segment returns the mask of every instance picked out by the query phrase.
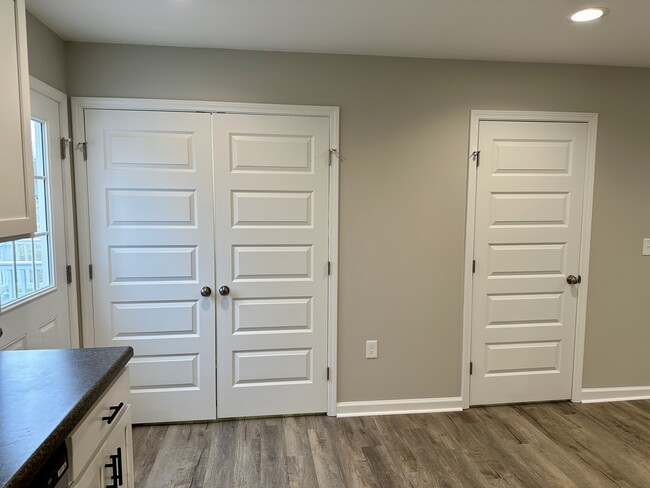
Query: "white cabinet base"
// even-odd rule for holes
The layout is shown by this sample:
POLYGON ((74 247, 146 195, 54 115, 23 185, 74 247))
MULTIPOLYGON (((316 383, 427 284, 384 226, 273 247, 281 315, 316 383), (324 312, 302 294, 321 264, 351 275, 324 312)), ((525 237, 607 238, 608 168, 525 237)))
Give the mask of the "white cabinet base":
POLYGON ((125 368, 84 417, 67 439, 71 488, 134 488, 133 475, 132 420, 130 400, 130 385, 128 368, 125 368))
POLYGON ((126 410, 122 413, 111 433, 79 479, 73 484, 71 488, 95 488, 118 487, 134 488, 133 477, 132 437, 131 430, 131 407, 127 406, 126 410))

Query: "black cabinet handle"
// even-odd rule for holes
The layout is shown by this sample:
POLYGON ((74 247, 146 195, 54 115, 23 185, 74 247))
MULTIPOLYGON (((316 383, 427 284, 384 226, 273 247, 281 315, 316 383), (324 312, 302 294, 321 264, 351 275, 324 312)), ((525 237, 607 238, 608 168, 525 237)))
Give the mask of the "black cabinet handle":
POLYGON ((112 469, 111 480, 112 481, 110 485, 106 485, 106 488, 117 488, 123 485, 122 453, 121 447, 120 449, 118 446, 116 455, 110 455, 111 463, 104 466, 112 469))
POLYGON ((123 485, 123 476, 122 455, 122 450, 118 446, 117 451, 117 468, 118 466, 117 479, 118 485, 121 486, 123 485))
POLYGON ((108 416, 102 417, 102 420, 106 421, 109 425, 112 423, 122 408, 123 408, 124 404, 122 401, 118 406, 113 406, 109 407, 112 412, 110 416, 108 416))

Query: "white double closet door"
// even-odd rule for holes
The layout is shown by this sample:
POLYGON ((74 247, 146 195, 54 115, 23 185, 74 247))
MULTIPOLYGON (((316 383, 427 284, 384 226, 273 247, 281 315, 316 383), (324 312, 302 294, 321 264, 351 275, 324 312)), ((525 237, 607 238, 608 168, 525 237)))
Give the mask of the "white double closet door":
POLYGON ((327 411, 327 353, 329 141, 329 118, 323 117, 248 115, 86 109, 85 116, 95 346, 131 345, 136 353, 130 364, 135 423, 158 422, 327 411))

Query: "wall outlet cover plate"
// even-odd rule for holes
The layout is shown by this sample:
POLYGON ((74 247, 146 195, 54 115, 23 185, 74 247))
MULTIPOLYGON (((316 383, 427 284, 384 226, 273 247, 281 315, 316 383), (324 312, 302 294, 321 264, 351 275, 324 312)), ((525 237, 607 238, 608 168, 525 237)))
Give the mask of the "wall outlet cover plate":
POLYGON ((378 341, 376 340, 369 340, 367 341, 366 342, 366 359, 373 359, 378 357, 378 341))

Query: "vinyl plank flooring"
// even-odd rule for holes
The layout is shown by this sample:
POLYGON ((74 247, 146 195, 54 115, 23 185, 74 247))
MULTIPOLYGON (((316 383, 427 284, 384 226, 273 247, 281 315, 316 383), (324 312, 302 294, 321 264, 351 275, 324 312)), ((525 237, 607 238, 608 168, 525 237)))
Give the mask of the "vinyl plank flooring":
POLYGON ((305 434, 307 430, 305 417, 287 417, 283 423, 286 461, 287 463, 288 486, 292 488, 318 488, 317 477, 309 439, 305 434))
POLYGON ((575 404, 567 402, 472 408, 464 412, 375 417, 335 418, 316 416, 237 420, 200 424, 134 426, 133 431, 135 488, 268 488, 277 487, 314 488, 551 488, 650 488, 650 401, 599 404, 575 404))
POLYGON ((206 444, 200 456, 200 460, 192 480, 191 488, 210 488, 216 486, 235 486, 234 477, 235 452, 233 448, 236 444, 236 422, 220 422, 207 424, 206 437, 207 435, 206 444))
MULTIPOLYGON (((145 484, 140 486, 153 487, 163 487, 186 488, 191 486, 194 472, 200 460, 204 445, 206 424, 181 424, 168 426, 161 442, 153 465, 145 484), (184 449, 179 449, 179 446, 184 446, 184 449)), ((139 462, 135 460, 135 454, 139 449, 134 450, 135 477, 137 480, 140 474, 137 469, 139 462)), ((156 430, 152 426, 149 431, 156 430)))
POLYGON ((319 486, 326 486, 334 488, 345 487, 338 451, 335 444, 332 440, 326 425, 335 419, 311 417, 309 420, 310 427, 307 434, 309 439, 315 466, 316 474, 319 486))
POLYGON ((263 420, 255 419, 238 421, 236 428, 236 445, 229 447, 235 450, 234 469, 233 481, 235 486, 245 488, 252 488, 261 486, 261 436, 263 420))
POLYGON ((608 426, 604 426, 595 421, 591 413, 595 405, 586 405, 585 410, 591 414, 587 415, 572 416, 572 421, 580 427, 569 430, 564 429, 566 424, 560 421, 561 414, 555 409, 550 409, 546 406, 536 405, 517 407, 535 421, 537 425, 543 428, 549 437, 561 446, 567 446, 574 451, 578 451, 581 458, 606 476, 617 486, 633 488, 639 486, 650 485, 650 472, 648 451, 642 452, 631 448, 623 441, 624 437, 614 431, 608 426))
POLYGON ((340 469, 342 475, 344 486, 351 488, 377 488, 377 484, 371 472, 371 469, 363 452, 362 448, 374 445, 373 443, 365 440, 367 438, 359 434, 358 428, 361 424, 359 417, 350 422, 332 422, 330 427, 336 431, 331 434, 338 439, 337 446, 339 451, 340 469))
POLYGON ((284 432, 282 423, 282 419, 273 419, 262 427, 261 448, 261 478, 262 486, 273 488, 282 488, 288 486, 289 482, 286 459, 284 449, 284 432))
POLYGON ((135 477, 134 481, 137 486, 146 486, 148 478, 154 465, 157 456, 159 452, 159 447, 165 436, 168 426, 158 426, 146 427, 133 428, 134 464, 135 477))

